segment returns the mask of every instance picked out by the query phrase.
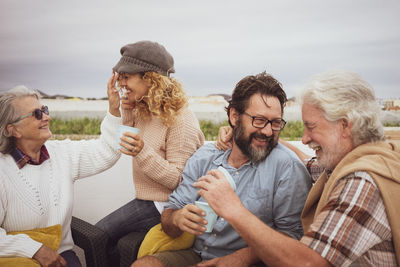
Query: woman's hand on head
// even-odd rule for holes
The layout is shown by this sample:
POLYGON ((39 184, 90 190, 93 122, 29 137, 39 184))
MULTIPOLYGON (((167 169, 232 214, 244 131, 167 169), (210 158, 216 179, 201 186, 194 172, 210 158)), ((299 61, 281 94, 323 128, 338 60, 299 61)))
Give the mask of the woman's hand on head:
POLYGON ((120 148, 121 153, 128 155, 135 156, 139 154, 143 148, 144 144, 143 140, 139 134, 128 132, 127 132, 121 137, 120 141, 121 149, 120 148))
POLYGON ((113 71, 112 74, 107 84, 107 92, 109 104, 109 112, 113 115, 117 117, 121 116, 119 108, 120 106, 120 98, 118 89, 116 87, 116 81, 118 80, 119 74, 115 74, 113 71))
POLYGON ((233 129, 229 126, 222 126, 221 128, 220 126, 218 137, 216 142, 215 145, 218 149, 223 150, 227 150, 232 147, 232 145, 233 129))

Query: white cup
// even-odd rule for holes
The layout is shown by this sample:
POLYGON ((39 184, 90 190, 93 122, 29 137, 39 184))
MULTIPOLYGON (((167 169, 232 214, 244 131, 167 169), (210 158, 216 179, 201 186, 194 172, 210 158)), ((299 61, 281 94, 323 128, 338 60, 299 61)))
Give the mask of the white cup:
POLYGON ((201 208, 206 214, 206 215, 202 217, 207 221, 207 225, 203 225, 206 227, 206 231, 204 231, 208 233, 213 231, 212 230, 215 224, 217 219, 217 215, 214 211, 209 205, 208 203, 201 201, 195 201, 195 205, 201 208))
POLYGON ((226 179, 227 179, 231 186, 234 191, 236 191, 236 184, 232 177, 229 173, 224 167, 220 166, 217 169, 224 173, 226 179))
MULTIPOLYGON (((200 207, 202 210, 206 212, 206 216, 204 216, 204 219, 208 222, 206 226, 205 224, 206 229, 206 233, 212 232, 212 230, 216 222, 218 216, 214 211, 209 205, 207 202, 199 201, 195 201, 196 206, 200 207)), ((227 179, 231 186, 234 191, 236 190, 236 185, 232 177, 229 173, 224 167, 220 166, 217 169, 224 173, 226 179, 227 179)))
POLYGON ((120 143, 121 142, 120 138, 122 137, 125 132, 130 132, 138 134, 140 129, 124 125, 120 125, 119 124, 117 132, 118 131, 116 139, 117 143, 117 145, 116 147, 118 151, 121 147, 125 149, 124 147, 120 146, 119 142, 120 143))

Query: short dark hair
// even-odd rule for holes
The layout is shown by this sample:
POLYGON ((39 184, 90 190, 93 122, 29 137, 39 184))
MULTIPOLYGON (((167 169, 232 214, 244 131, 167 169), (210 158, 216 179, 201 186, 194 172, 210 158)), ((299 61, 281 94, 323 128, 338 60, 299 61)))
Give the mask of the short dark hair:
POLYGON ((232 96, 228 103, 229 104, 227 108, 225 108, 228 116, 229 124, 233 127, 230 121, 229 116, 231 108, 235 108, 239 114, 243 114, 249 105, 249 101, 250 97, 257 93, 264 95, 272 96, 278 98, 281 105, 281 110, 283 115, 283 110, 287 100, 286 94, 282 88, 281 84, 272 76, 268 74, 265 71, 256 75, 250 75, 245 77, 238 82, 232 94, 232 96))

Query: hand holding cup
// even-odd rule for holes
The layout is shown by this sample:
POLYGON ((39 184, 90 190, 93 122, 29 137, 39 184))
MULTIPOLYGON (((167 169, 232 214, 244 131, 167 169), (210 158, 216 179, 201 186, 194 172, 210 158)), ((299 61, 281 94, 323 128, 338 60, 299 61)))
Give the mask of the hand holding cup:
POLYGON ((206 233, 212 232, 214 226, 216 222, 218 216, 214 211, 209 205, 207 202, 199 201, 195 201, 195 205, 202 209, 205 213, 205 216, 202 217, 207 221, 207 224, 203 226, 207 227, 206 228, 206 233))
MULTIPOLYGON (((232 177, 226 169, 220 166, 217 171, 210 171, 207 176, 204 176, 199 179, 199 182, 195 183, 195 187, 201 188, 198 193, 202 196, 208 201, 212 201, 213 200, 206 197, 206 193, 213 190, 213 188, 218 188, 218 183, 226 185, 226 181, 223 181, 223 179, 212 176, 213 172, 222 172, 224 177, 228 182, 233 191, 236 191, 236 184, 232 177)), ((206 226, 207 230, 204 232, 211 232, 217 219, 217 214, 210 205, 209 203, 200 201, 196 201, 195 204, 206 212, 206 216, 203 217, 208 221, 206 226)))
POLYGON ((232 217, 234 217, 238 209, 243 208, 243 204, 239 198, 235 193, 223 174, 221 170, 211 170, 205 176, 201 177, 198 181, 194 183, 194 187, 199 188, 198 194, 203 197, 216 213, 220 216, 228 220, 232 217))
POLYGON ((206 214, 202 209, 197 206, 193 204, 188 204, 181 209, 174 211, 172 216, 173 218, 172 220, 174 225, 182 231, 196 235, 200 235, 204 232, 206 227, 202 226, 207 224, 207 221, 203 218, 206 214))
POLYGON ((120 125, 118 128, 117 141, 117 149, 119 149, 122 153, 127 155, 136 156, 143 148, 144 144, 142 139, 140 135, 139 134, 139 129, 137 128, 132 127, 124 125, 120 125))

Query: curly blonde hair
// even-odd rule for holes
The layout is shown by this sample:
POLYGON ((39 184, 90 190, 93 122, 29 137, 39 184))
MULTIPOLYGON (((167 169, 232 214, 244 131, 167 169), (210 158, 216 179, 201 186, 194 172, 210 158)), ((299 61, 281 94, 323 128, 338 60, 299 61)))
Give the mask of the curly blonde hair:
POLYGON ((180 83, 176 79, 164 76, 155 72, 146 72, 142 75, 142 79, 150 83, 151 85, 149 89, 148 94, 136 102, 136 115, 146 120, 150 119, 152 115, 160 118, 164 125, 171 126, 174 122, 181 109, 186 106, 188 102, 187 97, 180 83))

